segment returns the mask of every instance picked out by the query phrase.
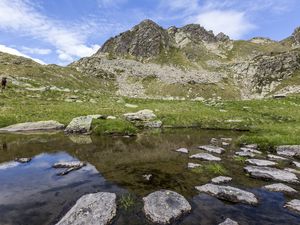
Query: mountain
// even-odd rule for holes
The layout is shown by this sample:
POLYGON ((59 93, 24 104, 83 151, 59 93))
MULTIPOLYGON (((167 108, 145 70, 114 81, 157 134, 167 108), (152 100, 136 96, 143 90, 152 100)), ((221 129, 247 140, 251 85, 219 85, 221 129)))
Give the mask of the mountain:
POLYGON ((179 28, 173 26, 166 30, 151 20, 145 20, 131 29, 118 35, 106 41, 96 54, 73 63, 69 66, 78 71, 91 76, 103 77, 107 74, 114 78, 118 87, 117 94, 125 96, 145 98, 190 99, 215 98, 232 99, 248 99, 268 97, 276 93, 292 93, 300 90, 299 70, 300 66, 300 36, 299 28, 288 38, 279 42, 266 38, 258 37, 247 41, 243 40, 232 40, 226 35, 222 33, 216 35, 211 31, 206 30, 198 24, 192 24, 179 28))

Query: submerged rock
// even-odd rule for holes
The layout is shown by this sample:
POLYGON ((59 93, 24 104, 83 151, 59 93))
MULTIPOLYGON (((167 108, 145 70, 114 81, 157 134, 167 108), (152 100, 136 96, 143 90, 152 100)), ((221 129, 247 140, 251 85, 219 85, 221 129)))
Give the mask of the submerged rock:
POLYGON ((255 178, 259 178, 269 180, 274 180, 286 182, 297 183, 298 181, 298 179, 296 175, 292 173, 287 171, 274 168, 266 167, 252 166, 248 166, 244 168, 247 173, 250 174, 251 177, 255 178))
POLYGON ((279 192, 290 193, 294 193, 298 192, 294 189, 286 185, 281 183, 276 183, 278 184, 273 184, 264 186, 264 188, 270 191, 279 192))
POLYGON ((89 133, 91 129, 91 126, 93 118, 89 116, 80 116, 82 117, 77 117, 72 120, 65 130, 66 133, 76 133, 80 134, 89 133))
POLYGON ((65 126, 62 124, 56 121, 52 120, 48 121, 44 121, 32 122, 21 123, 13 125, 6 127, 0 129, 0 132, 17 132, 36 131, 43 131, 60 130, 64 129, 65 126))
POLYGON ((229 218, 228 218, 223 222, 218 225, 240 225, 235 221, 234 221, 229 218))
POLYGON ((273 160, 289 160, 283 157, 271 154, 268 154, 267 157, 268 159, 273 160))
POLYGON ((89 194, 85 195, 81 197, 71 209, 56 225, 81 225, 85 224, 92 225, 105 225, 109 224, 116 215, 116 196, 114 193, 110 193, 100 192, 101 193, 89 194))
POLYGON ((242 157, 252 157, 250 158, 255 157, 255 154, 251 152, 247 152, 239 151, 240 152, 236 152, 235 154, 242 157))
POLYGON ((242 203, 254 205, 258 204, 258 201, 254 194, 234 187, 228 186, 223 186, 212 184, 205 184, 207 185, 199 186, 195 187, 198 191, 203 192, 218 198, 224 200, 236 203, 242 203))
POLYGON ((21 163, 27 163, 31 161, 31 158, 15 158, 15 161, 21 163))
POLYGON ((165 190, 161 190, 150 194, 143 198, 144 204, 144 211, 146 215, 152 222, 162 224, 169 224, 174 220, 191 211, 191 207, 188 201, 184 197, 177 193, 172 191, 165 190))
POLYGON ((296 199, 292 200, 291 201, 286 203, 284 207, 294 211, 298 213, 300 213, 300 200, 296 199))
POLYGON ((221 158, 213 156, 213 155, 206 153, 200 153, 193 155, 188 158, 195 159, 199 159, 209 161, 221 161, 221 158))
POLYGON ((185 148, 180 148, 174 151, 187 154, 189 153, 189 150, 185 148))
POLYGON ((224 152, 226 150, 223 148, 212 145, 205 145, 203 146, 198 146, 199 149, 204 150, 209 152, 214 153, 220 154, 224 152))
POLYGON ((148 121, 156 118, 156 116, 153 112, 152 110, 144 109, 146 110, 142 110, 135 113, 128 113, 124 114, 125 119, 129 121, 148 121))
POLYGON ((282 146, 278 146, 276 149, 278 155, 293 157, 294 156, 299 156, 300 154, 300 145, 284 145, 282 146))
POLYGON ((272 161, 257 159, 247 159, 246 162, 253 165, 260 166, 272 166, 277 165, 277 163, 272 161))
POLYGON ((193 163, 188 163, 188 168, 191 169, 199 167, 201 167, 201 164, 193 163))
POLYGON ((210 181, 214 184, 219 184, 229 182, 233 179, 231 177, 223 176, 219 176, 214 178, 210 181))

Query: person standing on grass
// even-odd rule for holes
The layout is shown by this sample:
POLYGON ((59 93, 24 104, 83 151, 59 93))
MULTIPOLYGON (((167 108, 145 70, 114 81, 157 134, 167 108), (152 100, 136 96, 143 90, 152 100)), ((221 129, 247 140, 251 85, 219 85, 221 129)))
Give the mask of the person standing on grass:
POLYGON ((7 84, 7 78, 5 77, 3 77, 1 83, 2 89, 5 89, 7 84))

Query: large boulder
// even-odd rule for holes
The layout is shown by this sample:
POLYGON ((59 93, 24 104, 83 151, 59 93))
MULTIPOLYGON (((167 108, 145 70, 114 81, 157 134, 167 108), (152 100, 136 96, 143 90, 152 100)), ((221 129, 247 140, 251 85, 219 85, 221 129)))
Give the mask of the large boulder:
POLYGON ((296 183, 298 182, 298 180, 297 176, 293 173, 287 171, 274 168, 267 167, 251 166, 247 166, 243 169, 252 177, 255 178, 259 178, 269 180, 273 180, 285 182, 296 183))
POLYGON ((191 207, 188 201, 184 197, 177 193, 172 191, 165 190, 161 190, 150 194, 143 198, 144 204, 144 211, 146 215, 152 222, 162 224, 169 224, 174 220, 182 216, 182 215, 191 211, 191 207))
POLYGON ((36 131, 44 131, 59 130, 64 129, 65 126, 62 124, 56 121, 52 120, 48 121, 44 121, 32 122, 21 123, 13 125, 6 127, 0 129, 0 132, 17 132, 36 131))
POLYGON ((82 117, 77 117, 73 119, 72 120, 69 124, 65 130, 66 133, 73 133, 82 134, 89 133, 91 129, 91 125, 92 123, 93 117, 89 116, 80 116, 82 117))
POLYGON ((56 225, 81 225, 85 224, 92 225, 105 225, 109 224, 116 215, 116 196, 114 193, 110 193, 100 192, 101 193, 89 194, 85 195, 81 197, 71 209, 56 225))
POLYGON ((128 113, 124 114, 125 119, 132 122, 137 121, 148 121, 152 120, 156 118, 156 116, 153 112, 152 110, 144 109, 145 110, 141 110, 135 113, 128 113))
POLYGON ((248 192, 234 187, 228 186, 224 186, 212 184, 205 184, 207 185, 199 186, 195 187, 198 191, 203 192, 218 198, 224 200, 236 203, 243 203, 247 204, 254 205, 258 204, 258 200, 253 193, 248 192))

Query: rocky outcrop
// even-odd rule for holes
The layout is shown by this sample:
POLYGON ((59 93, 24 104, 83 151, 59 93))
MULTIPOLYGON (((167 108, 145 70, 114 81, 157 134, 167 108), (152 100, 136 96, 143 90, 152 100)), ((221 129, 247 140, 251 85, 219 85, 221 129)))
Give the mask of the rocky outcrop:
POLYGON ((252 177, 254 178, 258 178, 268 180, 272 180, 285 182, 294 183, 298 183, 298 179, 296 175, 293 173, 287 171, 274 168, 265 167, 253 166, 248 166, 244 168, 247 173, 252 177))
POLYGON ((94 225, 108 225, 116 215, 116 195, 112 193, 99 192, 101 193, 89 194, 82 196, 70 210, 56 225, 81 225, 85 224, 94 225))
POLYGON ((160 224, 168 224, 172 222, 180 217, 184 214, 191 212, 191 206, 187 200, 182 196, 175 192, 166 190, 162 190, 150 194, 143 198, 144 204, 144 211, 146 215, 152 222, 160 224))
POLYGON ((253 193, 248 192, 234 187, 227 186, 223 186, 212 184, 208 184, 201 186, 197 186, 196 189, 201 192, 203 192, 218 198, 224 200, 236 203, 243 203, 247 204, 254 205, 258 204, 258 200, 253 193))
POLYGON ((64 129, 65 126, 62 124, 56 121, 51 120, 49 121, 30 122, 29 122, 17 124, 6 127, 0 129, 0 132, 17 132, 36 131, 43 131, 60 130, 64 129))

